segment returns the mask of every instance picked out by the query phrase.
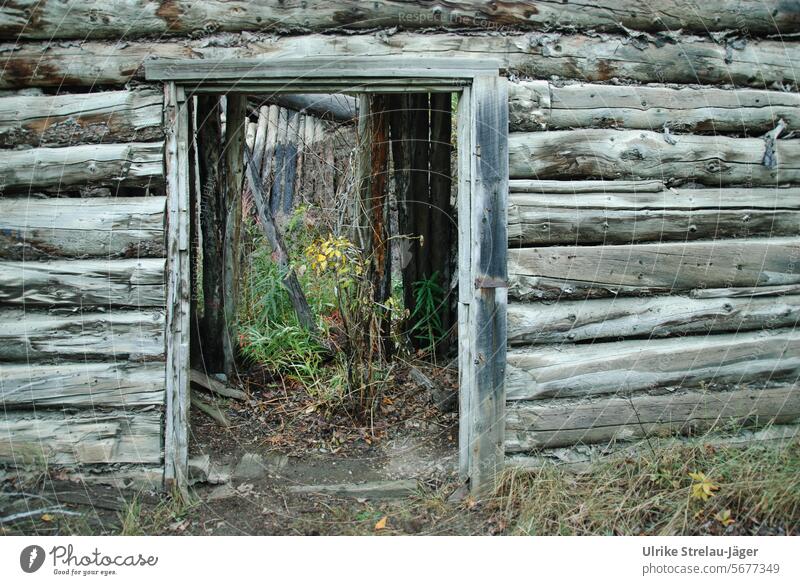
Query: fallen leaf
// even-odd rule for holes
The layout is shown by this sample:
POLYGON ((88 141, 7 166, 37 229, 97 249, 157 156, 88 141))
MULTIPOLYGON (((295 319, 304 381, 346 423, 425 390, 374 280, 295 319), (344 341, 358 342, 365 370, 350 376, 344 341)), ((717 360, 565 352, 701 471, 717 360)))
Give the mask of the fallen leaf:
POLYGON ((718 521, 724 526, 728 526, 735 523, 735 519, 732 516, 730 508, 725 510, 716 514, 715 514, 714 518, 718 521))
POLYGON ((379 520, 375 525, 375 530, 382 530, 386 528, 386 524, 389 517, 385 516, 379 520))
POLYGON ((708 499, 714 495, 714 491, 719 490, 719 486, 716 484, 702 472, 690 472, 688 476, 696 482, 691 485, 691 497, 694 499, 700 499, 704 501, 708 499))
POLYGON ((54 520, 54 516, 48 513, 46 513, 41 516, 41 520, 45 522, 51 522, 54 520))

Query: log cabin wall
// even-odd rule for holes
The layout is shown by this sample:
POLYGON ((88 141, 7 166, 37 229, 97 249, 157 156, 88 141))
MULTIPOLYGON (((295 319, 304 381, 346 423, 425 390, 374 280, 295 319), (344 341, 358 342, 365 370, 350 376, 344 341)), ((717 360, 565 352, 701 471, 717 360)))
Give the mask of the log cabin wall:
POLYGON ((0 417, 0 466, 24 470, 69 467, 83 478, 123 486, 161 486, 163 471, 163 408, 165 396, 164 329, 165 282, 162 88, 141 86, 127 88, 121 87, 95 91, 82 87, 4 92, 0 99, 0 381, 3 413, 0 417))
POLYGON ((45 444, 57 463, 160 466, 159 437, 163 386, 158 320, 164 297, 158 226, 164 203, 158 190, 141 190, 162 176, 162 137, 137 99, 161 100, 159 90, 141 85, 146 59, 401 55, 423 62, 426 57, 493 57, 503 64, 510 76, 509 346, 506 450, 519 460, 532 454, 556 455, 575 444, 602 445, 652 434, 706 430, 721 423, 792 423, 800 414, 797 386, 798 201, 800 143, 797 139, 800 8, 783 0, 664 0, 656 7, 632 0, 606 0, 579 7, 549 0, 503 3, 462 0, 431 5, 390 0, 333 2, 98 0, 55 2, 20 0, 0 6, 0 90, 11 91, 0 102, 3 256, 0 286, 5 340, 2 371, 5 416, 0 423, 0 455, 7 463, 25 449, 45 444), (55 195, 95 192, 95 184, 113 187, 100 198, 63 199, 55 195), (18 93, 33 88, 45 91, 37 98, 18 93), (87 405, 109 414, 93 416, 87 405))

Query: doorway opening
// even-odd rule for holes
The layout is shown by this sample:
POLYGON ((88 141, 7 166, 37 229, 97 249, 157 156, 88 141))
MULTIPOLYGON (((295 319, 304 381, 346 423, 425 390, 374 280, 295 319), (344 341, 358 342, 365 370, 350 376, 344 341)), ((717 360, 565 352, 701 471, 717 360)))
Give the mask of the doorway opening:
MULTIPOLYGON (((367 446, 382 437, 375 430, 376 413, 393 413, 406 402, 386 389, 403 381, 392 377, 398 361, 427 355, 435 365, 448 360, 448 347, 457 347, 458 392, 450 392, 460 411, 458 429, 443 427, 454 447, 454 466, 475 491, 487 488, 502 463, 503 370, 505 359, 505 235, 505 185, 507 181, 506 102, 496 65, 445 61, 424 69, 369 59, 367 63, 325 61, 315 68, 304 63, 150 63, 146 75, 166 81, 168 146, 169 221, 168 388, 166 445, 167 478, 183 486, 188 480, 190 403, 225 427, 225 414, 190 391, 190 382, 224 395, 241 377, 240 358, 268 365, 261 372, 282 390, 284 410, 298 381, 313 402, 293 405, 297 415, 329 410, 334 402, 355 421, 367 446), (351 99, 357 116, 339 125, 313 115, 314 98, 307 109, 293 110, 278 103, 278 94, 297 101, 297 90, 351 99), (291 355, 286 373, 274 362, 291 355), (303 77, 286 75, 301 70, 303 77)), ((428 391, 444 385, 412 363, 409 376, 428 391)), ((243 404, 264 409, 276 396, 254 401, 252 386, 243 404)), ((336 450, 343 440, 334 428, 322 450, 336 450)), ((275 441, 280 432, 270 432, 261 442, 275 441)), ((455 367, 449 385, 455 387, 455 367)))

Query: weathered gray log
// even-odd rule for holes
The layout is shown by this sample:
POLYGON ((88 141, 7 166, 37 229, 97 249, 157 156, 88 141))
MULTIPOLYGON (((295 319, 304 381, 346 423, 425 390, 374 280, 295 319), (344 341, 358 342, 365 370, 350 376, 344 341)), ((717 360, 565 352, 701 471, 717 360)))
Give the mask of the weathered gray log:
POLYGON ((260 226, 273 250, 273 258, 283 274, 282 281, 301 325, 310 332, 316 333, 318 329, 313 313, 298 280, 294 269, 290 266, 288 254, 281 235, 277 229, 273 216, 269 208, 268 199, 258 175, 250 150, 245 147, 246 170, 247 180, 254 197, 260 226))
POLYGON ((745 287, 795 284, 800 283, 800 240, 788 238, 750 239, 702 242, 600 246, 565 246, 513 249, 509 250, 509 295, 518 300, 585 298, 637 294, 670 293, 699 288, 745 287))
POLYGON ((693 133, 715 134, 723 132, 762 134, 774 128, 779 119, 784 119, 790 128, 800 128, 800 97, 797 93, 747 89, 679 88, 621 85, 577 84, 558 87, 543 81, 525 81, 509 84, 510 131, 535 131, 547 129, 593 128, 612 128, 641 129, 658 131, 666 127, 678 133, 693 133))
POLYGON ((0 46, 0 87, 118 85, 142 78, 144 60, 189 58, 230 60, 249 57, 269 59, 280 58, 370 56, 398 55, 421 61, 430 57, 495 58, 505 67, 535 78, 561 77, 591 81, 604 81, 617 77, 647 82, 694 83, 730 83, 764 88, 774 83, 795 84, 800 56, 800 47, 781 41, 755 41, 736 47, 688 37, 675 44, 635 43, 627 36, 604 37, 532 33, 519 35, 469 36, 450 33, 436 35, 408 33, 399 33, 392 35, 353 35, 343 39, 334 35, 312 35, 281 37, 255 35, 232 46, 230 39, 213 37, 177 42, 133 42, 119 43, 89 42, 60 46, 44 43, 0 46))
POLYGON ((210 376, 197 370, 191 369, 189 375, 191 382, 200 386, 209 391, 224 397, 240 400, 247 400, 247 395, 243 391, 229 387, 210 376))
POLYGON ((608 181, 600 180, 539 180, 518 179, 509 181, 509 193, 565 194, 604 193, 654 193, 663 191, 666 187, 661 180, 637 181, 612 180, 608 181))
POLYGON ((800 189, 671 189, 658 193, 629 193, 577 194, 571 197, 563 194, 511 194, 509 202, 509 242, 513 246, 560 244, 619 244, 635 242, 710 239, 760 236, 771 237, 797 235, 800 224, 800 189))
POLYGON ((163 92, 147 88, 143 89, 88 93, 32 96, 24 95, 0 98, 0 147, 9 147, 23 144, 35 146, 63 146, 86 143, 141 142, 163 139, 162 121, 163 101, 163 92))
POLYGON ((145 0, 123 1, 86 0, 76 4, 38 3, 34 0, 19 0, 3 6, 0 12, 0 38, 16 39, 87 38, 112 38, 207 33, 210 29, 224 32, 329 31, 398 27, 406 29, 437 28, 481 29, 512 28, 548 30, 557 29, 585 29, 620 32, 626 28, 647 31, 671 31, 681 29, 702 33, 746 27, 749 34, 790 34, 800 28, 796 11, 790 3, 777 0, 715 0, 711 2, 665 0, 656 5, 643 4, 634 0, 604 0, 581 6, 579 10, 560 1, 548 0, 492 4, 474 0, 453 0, 431 7, 424 2, 394 0, 372 3, 344 0, 334 4, 321 0, 293 2, 206 0, 201 7, 188 0, 177 0, 165 5, 145 0))
POLYGON ((164 233, 165 197, 138 198, 53 198, 43 199, 21 198, 0 198, 0 259, 43 259, 51 257, 165 257, 164 233))
POLYGON ((745 333, 650 340, 629 340, 607 343, 553 347, 538 347, 527 350, 517 349, 509 351, 506 382, 508 399, 515 400, 593 396, 605 394, 627 394, 638 391, 680 387, 697 387, 701 385, 752 383, 758 384, 776 380, 796 380, 800 369, 800 332, 785 329, 745 333))
POLYGON ((90 183, 101 185, 147 185, 163 179, 163 142, 144 143, 82 145, 57 148, 37 148, 25 150, 6 150, 0 156, 0 191, 27 189, 31 187, 60 187, 90 183))
POLYGON ((46 407, 94 408, 99 407, 126 407, 152 405, 163 405, 165 394, 164 363, 137 364, 121 361, 114 363, 66 363, 54 365, 36 364, 0 364, 0 400, 9 409, 40 409, 46 407))
POLYGON ((259 105, 263 103, 275 104, 284 108, 307 113, 317 117, 340 122, 349 122, 355 119, 357 115, 356 98, 343 94, 283 94, 271 95, 266 101, 255 98, 251 98, 250 102, 259 105))
POLYGON ((800 141, 788 140, 777 141, 776 148, 779 164, 774 170, 762 165, 766 143, 760 138, 733 138, 720 136, 674 135, 675 144, 668 143, 662 133, 647 131, 623 131, 599 129, 588 130, 514 133, 509 135, 510 173, 512 178, 581 178, 600 177, 605 179, 630 178, 660 179, 672 184, 688 180, 716 186, 728 184, 769 185, 800 181, 800 141))
POLYGON ((29 462, 51 465, 98 464, 105 463, 160 463, 162 459, 162 413, 157 410, 140 411, 132 410, 103 412, 95 411, 80 414, 52 411, 7 411, 0 419, 0 462, 18 464, 29 462))
POLYGON ((507 430, 506 450, 513 453, 580 444, 602 443, 640 438, 652 435, 684 434, 689 435, 721 428, 751 428, 774 423, 790 423, 800 420, 800 386, 791 385, 773 388, 736 390, 729 392, 694 392, 657 396, 640 396, 629 399, 613 398, 590 402, 581 402, 565 405, 547 405, 516 403, 508 407, 506 420, 507 430))
POLYGON ((508 342, 513 346, 621 339, 628 337, 652 338, 669 337, 687 334, 733 332, 787 327, 791 328, 800 323, 800 295, 780 297, 697 299, 683 296, 669 296, 646 298, 597 299, 590 301, 562 301, 552 304, 536 303, 530 304, 510 303, 508 307, 508 342))
POLYGON ((14 262, 0 261, 0 302, 7 304, 70 306, 159 307, 165 305, 164 259, 121 259, 112 261, 88 260, 38 262, 14 262))
POLYGON ((58 359, 88 359, 109 358, 113 360, 148 361, 164 361, 164 314, 161 310, 66 313, 62 312, 50 313, 27 309, 0 309, 0 321, 3 325, 0 331, 0 360, 34 362, 58 359))

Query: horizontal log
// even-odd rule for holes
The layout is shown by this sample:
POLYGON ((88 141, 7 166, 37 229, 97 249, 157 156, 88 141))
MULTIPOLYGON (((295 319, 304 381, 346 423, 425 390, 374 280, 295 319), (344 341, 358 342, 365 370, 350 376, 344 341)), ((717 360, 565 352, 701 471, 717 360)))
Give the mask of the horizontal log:
POLYGON ((658 179, 670 184, 691 181, 715 186, 737 184, 774 186, 779 183, 800 182, 800 140, 780 140, 776 142, 778 165, 773 169, 762 164, 766 149, 766 142, 759 138, 735 138, 720 136, 677 135, 670 138, 675 144, 670 144, 662 133, 647 131, 589 130, 516 133, 509 134, 509 161, 511 178, 583 178, 600 177, 604 179, 631 178, 658 179))
POLYGON ((301 111, 320 118, 342 122, 351 122, 357 117, 357 105, 354 97, 343 94, 275 94, 266 99, 250 98, 250 102, 255 109, 266 104, 274 104, 297 111, 301 111))
POLYGON ((0 462, 19 465, 24 462, 35 462, 48 465, 62 465, 116 463, 160 463, 162 459, 162 413, 157 410, 139 411, 131 410, 102 412, 76 413, 53 411, 18 411, 6 410, 0 421, 0 462))
POLYGON ((77 185, 89 183, 101 185, 144 185, 161 182, 163 175, 163 142, 118 144, 84 145, 55 148, 37 148, 25 150, 7 150, 0 153, 0 191, 20 190, 38 187, 56 187, 77 185))
MULTIPOLYGON (((78 483, 79 493, 85 493, 81 484, 107 486, 122 490, 135 490, 140 493, 147 492, 157 492, 163 490, 164 470, 163 464, 143 465, 118 464, 111 466, 103 464, 81 466, 80 469, 65 469, 69 480, 78 483)), ((19 461, 23 465, 17 468, 12 464, 6 464, 4 469, 0 467, 0 482, 11 478, 31 484, 41 480, 41 471, 37 470, 35 466, 25 465, 25 461, 19 461)))
POLYGON ((0 98, 0 147, 9 147, 24 144, 34 146, 64 146, 89 143, 138 142, 163 139, 162 120, 163 92, 151 89, 132 90, 71 94, 30 96, 22 95, 0 98))
POLYGON ((102 407, 127 407, 165 404, 165 367, 163 363, 135 364, 122 361, 111 363, 66 363, 54 365, 44 364, 18 364, 0 363, 0 400, 9 409, 22 409, 52 407, 89 408, 102 407))
POLYGON ((749 287, 705 288, 693 289, 689 294, 692 298, 703 299, 732 298, 774 296, 791 295, 800 294, 800 284, 794 284, 792 285, 782 285, 749 287))
POLYGON ((528 33, 517 35, 469 36, 450 33, 433 35, 401 32, 393 35, 309 35, 285 37, 251 35, 232 44, 230 37, 213 37, 175 42, 144 42, 108 43, 93 41, 69 44, 33 43, 0 45, 0 89, 20 87, 122 85, 134 79, 142 79, 144 61, 154 59, 209 59, 228 60, 257 57, 264 59, 317 57, 378 56, 397 55, 420 61, 434 57, 497 58, 504 67, 530 77, 543 79, 552 76, 589 81, 605 81, 616 78, 646 82, 714 84, 719 83, 764 87, 776 83, 792 85, 797 82, 795 71, 800 70, 800 46, 780 41, 752 41, 736 47, 688 37, 675 44, 633 43, 628 36, 595 36, 528 33))
POLYGON ((541 81, 523 81, 509 84, 509 118, 511 131, 538 131, 546 129, 591 128, 616 128, 658 130, 666 127, 677 133, 693 133, 716 134, 722 132, 745 134, 762 134, 774 128, 781 118, 792 128, 800 128, 800 94, 788 92, 746 89, 679 88, 621 85, 577 84, 560 87, 541 81))
POLYGON ((664 191, 665 187, 664 183, 658 180, 636 181, 571 180, 540 180, 518 179, 509 181, 509 193, 566 194, 603 193, 654 193, 664 191))
POLYGON ((656 338, 705 333, 740 332, 753 330, 795 327, 800 321, 800 296, 743 298, 698 299, 681 296, 664 296, 648 298, 595 299, 590 301, 563 301, 551 304, 537 303, 529 304, 509 303, 507 315, 508 343, 513 346, 611 340, 626 338, 656 338))
POLYGON ((164 307, 165 301, 164 259, 121 259, 112 261, 88 260, 34 262, 18 262, 0 261, 0 303, 50 306, 164 307))
POLYGON ((746 333, 651 340, 629 340, 607 343, 509 350, 507 358, 506 379, 507 398, 511 400, 596 396, 606 394, 627 394, 639 391, 682 387, 686 388, 724 384, 757 383, 788 379, 795 380, 800 372, 800 333, 792 330, 772 330, 746 333))
POLYGON ((792 423, 800 420, 800 386, 791 385, 773 388, 736 390, 729 392, 693 392, 656 396, 640 396, 629 399, 614 398, 563 405, 547 405, 516 403, 508 407, 506 413, 506 450, 513 453, 580 444, 591 444, 675 434, 691 435, 721 429, 753 428, 770 424, 792 423))
POLYGON ((574 299, 677 292, 700 288, 742 287, 800 284, 800 239, 775 238, 755 240, 720 240, 709 242, 679 242, 609 246, 563 246, 511 249, 508 255, 509 297, 518 300, 547 299, 574 299))
POLYGON ((603 0, 580 6, 580 11, 560 1, 544 0, 491 4, 474 0, 450 0, 432 7, 427 3, 394 0, 372 3, 344 0, 334 3, 322 0, 308 0, 304 2, 275 2, 268 0, 205 0, 201 6, 189 0, 174 0, 167 5, 145 0, 85 0, 79 3, 41 3, 34 0, 16 0, 0 8, 0 38, 12 39, 105 38, 129 38, 175 34, 195 35, 213 30, 224 32, 279 32, 333 31, 398 27, 403 29, 446 28, 494 30, 498 27, 541 30, 576 29, 620 32, 627 28, 645 31, 671 31, 681 29, 703 33, 746 27, 748 34, 788 34, 800 30, 797 10, 788 2, 777 0, 716 0, 712 2, 665 0, 656 5, 643 4, 635 0, 603 0))
POLYGON ((135 257, 162 257, 166 255, 164 245, 165 196, 148 197, 88 198, 52 198, 42 199, 20 198, 0 198, 0 258, 33 260, 54 257, 135 257))
POLYGON ((773 425, 759 429, 743 429, 730 432, 707 434, 695 437, 674 436, 666 437, 648 437, 646 446, 640 441, 620 443, 612 446, 607 444, 579 445, 547 449, 532 453, 514 454, 506 458, 506 466, 530 470, 540 469, 546 465, 558 465, 579 473, 587 471, 591 465, 602 460, 608 461, 610 457, 619 458, 634 458, 647 457, 653 449, 657 451, 699 447, 728 449, 745 448, 756 446, 782 447, 791 444, 800 434, 800 425, 791 424, 787 425, 773 425))
POLYGON ((800 190, 796 189, 672 189, 658 193, 604 193, 576 194, 572 197, 561 194, 510 194, 508 239, 512 246, 567 244, 623 244, 639 242, 755 237, 792 236, 798 234, 800 223, 800 190))
POLYGON ((164 313, 158 310, 143 311, 86 312, 78 313, 50 313, 27 309, 0 309, 0 361, 23 361, 29 363, 60 359, 117 359, 135 361, 159 361, 164 359, 164 313))

